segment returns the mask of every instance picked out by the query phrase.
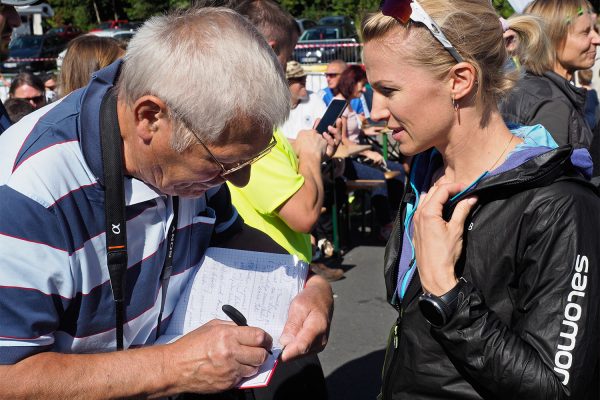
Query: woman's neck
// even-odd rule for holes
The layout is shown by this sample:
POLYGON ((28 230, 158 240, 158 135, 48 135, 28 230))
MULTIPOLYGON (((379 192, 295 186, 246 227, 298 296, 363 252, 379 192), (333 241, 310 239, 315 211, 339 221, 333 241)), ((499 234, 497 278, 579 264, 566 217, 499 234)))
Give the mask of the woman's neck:
POLYGON ((553 70, 556 74, 560 75, 560 76, 569 81, 573 78, 573 71, 570 71, 565 68, 559 61, 555 61, 555 64, 553 70))
POLYGON ((499 113, 495 111, 490 116, 488 124, 483 129, 479 125, 479 118, 473 119, 470 126, 466 125, 467 117, 464 123, 452 132, 447 143, 437 147, 444 160, 443 170, 440 176, 439 183, 458 183, 469 184, 479 177, 484 172, 493 170, 503 163, 507 156, 521 140, 513 135, 504 123, 499 113))

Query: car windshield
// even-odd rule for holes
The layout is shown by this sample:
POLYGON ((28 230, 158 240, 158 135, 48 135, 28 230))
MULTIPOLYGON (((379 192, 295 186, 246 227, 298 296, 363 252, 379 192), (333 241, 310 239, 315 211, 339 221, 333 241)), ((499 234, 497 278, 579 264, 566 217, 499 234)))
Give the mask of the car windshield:
POLYGON ((35 48, 40 47, 42 41, 42 37, 28 36, 18 36, 13 39, 10 43, 9 48, 12 49, 18 49, 35 48))
POLYGON ((303 33, 299 40, 301 41, 314 40, 318 40, 337 39, 340 37, 339 28, 315 28, 307 30, 303 33))

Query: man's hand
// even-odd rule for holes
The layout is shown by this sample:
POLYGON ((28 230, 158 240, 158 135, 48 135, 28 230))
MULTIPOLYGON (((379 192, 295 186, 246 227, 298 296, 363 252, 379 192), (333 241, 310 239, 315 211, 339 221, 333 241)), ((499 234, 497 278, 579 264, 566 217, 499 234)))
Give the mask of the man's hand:
POLYGON ((281 358, 284 362, 309 353, 315 353, 323 350, 327 342, 333 310, 333 297, 331 286, 322 277, 314 275, 310 277, 304 290, 300 292, 292 302, 288 314, 288 318, 279 342, 285 347, 281 358))
MULTIPOLYGON (((337 118, 335 126, 328 126, 328 133, 324 133, 322 136, 327 143, 327 147, 325 152, 322 156, 321 161, 325 161, 331 158, 335 153, 342 140, 341 141, 342 133, 342 122, 341 118, 337 118)), ((320 118, 317 118, 314 123, 313 129, 317 127, 320 121, 320 118)), ((298 135, 300 135, 304 131, 300 131, 298 135)), ((295 154, 298 154, 297 150, 295 154)), ((291 142, 294 147, 295 145, 291 142)))
POLYGON ((264 363, 268 354, 266 350, 272 348, 272 339, 264 330, 253 327, 239 327, 230 322, 213 320, 171 344, 164 346, 164 355, 169 361, 167 371, 172 371, 180 380, 177 385, 180 392, 209 393, 218 392, 233 388, 243 378, 256 374, 260 365, 264 363))

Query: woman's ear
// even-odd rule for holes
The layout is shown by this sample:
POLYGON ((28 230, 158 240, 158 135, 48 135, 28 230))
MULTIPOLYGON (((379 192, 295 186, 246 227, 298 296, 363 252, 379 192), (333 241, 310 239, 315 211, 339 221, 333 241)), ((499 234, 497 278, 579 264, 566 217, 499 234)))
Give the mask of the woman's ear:
POLYGON ((453 99, 457 101, 463 100, 476 91, 478 83, 478 76, 477 71, 474 66, 466 62, 462 62, 455 65, 450 72, 451 94, 453 99))

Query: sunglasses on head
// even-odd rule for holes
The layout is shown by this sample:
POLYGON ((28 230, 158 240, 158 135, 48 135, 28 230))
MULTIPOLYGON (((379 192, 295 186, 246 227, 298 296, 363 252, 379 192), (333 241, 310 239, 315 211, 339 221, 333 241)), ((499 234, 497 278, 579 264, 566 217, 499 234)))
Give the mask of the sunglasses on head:
POLYGON ((382 0, 380 8, 382 13, 387 16, 394 18, 401 23, 406 24, 411 20, 414 22, 422 23, 458 63, 464 61, 460 55, 441 30, 441 29, 426 12, 416 0, 382 0))

